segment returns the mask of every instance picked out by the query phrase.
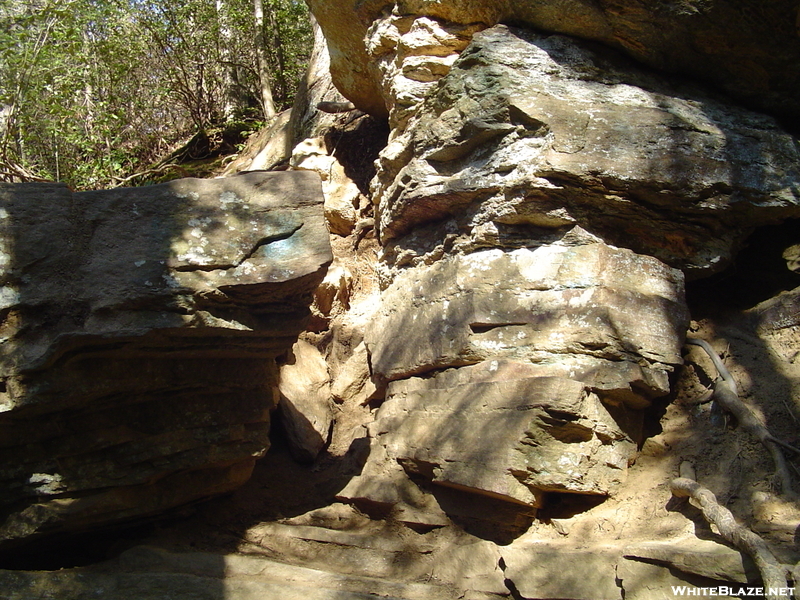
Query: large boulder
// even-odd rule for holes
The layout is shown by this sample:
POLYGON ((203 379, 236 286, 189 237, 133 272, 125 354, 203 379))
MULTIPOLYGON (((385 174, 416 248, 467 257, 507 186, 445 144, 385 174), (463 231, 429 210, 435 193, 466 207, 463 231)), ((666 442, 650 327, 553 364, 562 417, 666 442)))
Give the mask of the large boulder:
POLYGON ((798 118, 800 111, 796 99, 800 93, 800 44, 797 3, 787 0, 689 0, 681 2, 643 3, 637 0, 565 0, 557 2, 538 0, 473 0, 457 2, 443 2, 439 0, 398 0, 394 4, 376 0, 310 0, 310 5, 327 38, 331 56, 331 69, 335 85, 361 109, 377 115, 387 112, 375 64, 365 41, 369 27, 391 11, 400 18, 410 15, 456 24, 489 27, 501 22, 514 22, 544 31, 559 33, 594 41, 622 50, 641 63, 666 72, 687 75, 711 84, 747 104, 787 118, 798 118))
MULTIPOLYGON (((656 257, 694 277, 721 269, 752 228, 800 214, 800 159, 795 140, 771 118, 722 102, 695 89, 676 85, 632 66, 615 55, 567 39, 498 26, 477 33, 446 75, 431 89, 402 134, 396 135, 383 152, 374 188, 378 213, 377 228, 384 244, 438 220, 449 220, 448 232, 459 235, 450 245, 461 252, 487 246, 520 244, 577 224, 610 243, 656 257)), ((413 244, 399 241, 403 251, 413 244)))
POLYGON ((652 258, 604 244, 576 234, 572 245, 554 244, 534 249, 485 250, 407 269, 383 292, 381 305, 364 335, 375 380, 388 384, 386 398, 370 427, 371 453, 363 471, 338 496, 361 507, 380 506, 402 521, 426 526, 443 524, 445 515, 458 520, 473 497, 490 498, 496 506, 467 520, 511 537, 522 531, 550 493, 609 495, 624 481, 642 435, 642 408, 670 391, 669 375, 681 361, 680 348, 689 319, 683 299, 683 274, 652 258), (452 490, 466 497, 453 502, 452 490))
POLYGON ((277 399, 275 357, 287 351, 303 329, 313 292, 331 260, 319 179, 314 173, 255 173, 211 181, 188 179, 145 188, 76 193, 59 184, 1 185, 0 198, 2 237, 2 318, 0 429, 0 503, 5 520, 0 526, 0 547, 43 533, 77 530, 156 513, 196 499, 229 491, 247 480, 256 458, 269 448, 270 413, 277 399))
POLYGON ((581 245, 555 245, 506 251, 495 249, 479 251, 404 270, 383 294, 381 306, 365 336, 374 376, 388 382, 441 369, 500 359, 547 365, 548 375, 569 377, 585 383, 605 398, 640 409, 669 391, 668 375, 681 361, 680 348, 689 317, 684 304, 683 275, 652 258, 588 240, 581 245))

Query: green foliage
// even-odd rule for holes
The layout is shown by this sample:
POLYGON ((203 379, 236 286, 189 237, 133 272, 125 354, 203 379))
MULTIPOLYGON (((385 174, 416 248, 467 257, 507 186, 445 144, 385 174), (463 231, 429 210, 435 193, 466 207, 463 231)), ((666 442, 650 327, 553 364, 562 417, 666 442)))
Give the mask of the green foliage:
MULTIPOLYGON (((222 103, 232 84, 241 109, 239 119, 263 119, 260 109, 252 0, 6 0, 0 0, 0 179, 38 178, 64 181, 79 189, 109 186, 164 156, 181 140, 223 121, 222 103)), ((294 0, 263 0, 268 17, 267 36, 275 104, 282 108, 290 105, 310 47, 310 30, 305 3, 294 0)))
POLYGON ((272 18, 267 24, 267 45, 270 70, 274 75, 273 92, 279 111, 290 107, 296 93, 298 85, 305 72, 311 47, 313 46, 313 34, 310 26, 306 2, 295 0, 264 0, 265 13, 272 18))

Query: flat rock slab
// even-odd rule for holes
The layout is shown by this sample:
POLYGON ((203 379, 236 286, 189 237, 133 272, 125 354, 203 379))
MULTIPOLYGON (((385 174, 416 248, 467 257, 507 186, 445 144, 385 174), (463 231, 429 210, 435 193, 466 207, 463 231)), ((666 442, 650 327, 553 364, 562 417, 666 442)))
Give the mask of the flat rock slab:
POLYGON ((545 600, 569 598, 577 600, 618 600, 630 598, 645 600, 674 598, 673 586, 693 587, 717 587, 721 585, 739 589, 742 578, 742 554, 732 549, 713 542, 698 540, 679 540, 655 543, 627 544, 619 542, 602 545, 585 545, 568 540, 516 544, 500 549, 503 560, 505 576, 512 581, 521 598, 533 598, 545 600), (695 570, 691 565, 694 558, 699 558, 701 563, 695 570))
POLYGON ((682 540, 663 542, 642 542, 628 546, 624 551, 624 557, 636 560, 649 561, 667 566, 682 572, 720 580, 730 581, 745 584, 759 579, 758 571, 750 558, 737 550, 721 544, 706 540, 689 538, 682 540))
MULTIPOLYGON (((251 173, 218 180, 185 179, 149 187, 74 193, 61 184, 1 184, 0 189, 0 247, 3 267, 2 308, 6 313, 0 368, 0 376, 40 368, 56 358, 70 338, 96 336, 115 337, 140 336, 154 330, 210 328, 255 333, 267 331, 269 336, 292 336, 306 307, 299 300, 313 289, 332 258, 322 213, 319 177, 311 173, 251 173)), ((185 334, 187 346, 197 334, 185 334)))
POLYGON ((276 356, 287 351, 303 328, 312 296, 332 258, 322 208, 320 179, 312 173, 253 173, 219 180, 186 179, 149 187, 74 193, 61 184, 0 184, 0 243, 2 342, 0 349, 0 504, 7 517, 0 527, 0 547, 46 533, 77 530, 154 514, 183 503, 232 490, 248 479, 254 462, 269 446, 269 416, 277 398, 276 356))
MULTIPOLYGON (((441 585, 346 575, 287 564, 257 556, 192 553, 179 554, 146 547, 138 547, 124 553, 117 562, 84 569, 68 569, 55 572, 0 571, 0 585, 7 600, 28 600, 34 594, 64 600, 88 600, 101 597, 105 600, 230 600, 332 600, 344 598, 358 600, 454 600, 464 597, 464 590, 452 585, 441 585)), ((501 596, 472 590, 469 597, 475 600, 487 600, 501 596)))

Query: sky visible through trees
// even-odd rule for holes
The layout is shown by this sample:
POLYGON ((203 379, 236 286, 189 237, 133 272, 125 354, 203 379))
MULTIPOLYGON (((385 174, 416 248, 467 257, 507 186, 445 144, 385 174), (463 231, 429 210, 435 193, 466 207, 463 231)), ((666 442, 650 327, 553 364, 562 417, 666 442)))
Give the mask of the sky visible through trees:
POLYGON ((312 43, 307 6, 300 0, 0 0, 0 181, 43 180, 63 181, 80 190, 108 186, 160 159, 193 133, 246 120, 255 126, 291 104, 312 43))

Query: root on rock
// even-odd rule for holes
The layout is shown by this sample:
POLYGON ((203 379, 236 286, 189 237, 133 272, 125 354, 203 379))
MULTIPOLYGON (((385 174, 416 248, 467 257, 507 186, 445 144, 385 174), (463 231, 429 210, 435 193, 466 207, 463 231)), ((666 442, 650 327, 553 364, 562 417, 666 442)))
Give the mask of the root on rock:
POLYGON ((673 495, 677 497, 690 497, 698 503, 704 517, 709 523, 715 525, 721 536, 736 547, 751 556, 761 575, 767 600, 777 600, 782 597, 779 591, 787 589, 786 568, 778 562, 764 541, 756 534, 737 522, 730 511, 719 504, 714 494, 708 489, 703 487, 694 480, 693 468, 687 463, 682 463, 680 477, 672 480, 670 486, 673 495))
POLYGON ((742 428, 757 439, 765 446, 772 457, 775 466, 776 478, 780 486, 780 491, 787 495, 793 495, 791 482, 791 478, 787 464, 781 450, 781 446, 800 455, 800 450, 774 437, 751 409, 740 400, 736 383, 732 376, 714 349, 704 340, 696 338, 686 338, 686 344, 700 346, 708 355, 718 372, 719 376, 714 384, 712 397, 725 410, 734 416, 742 428))

